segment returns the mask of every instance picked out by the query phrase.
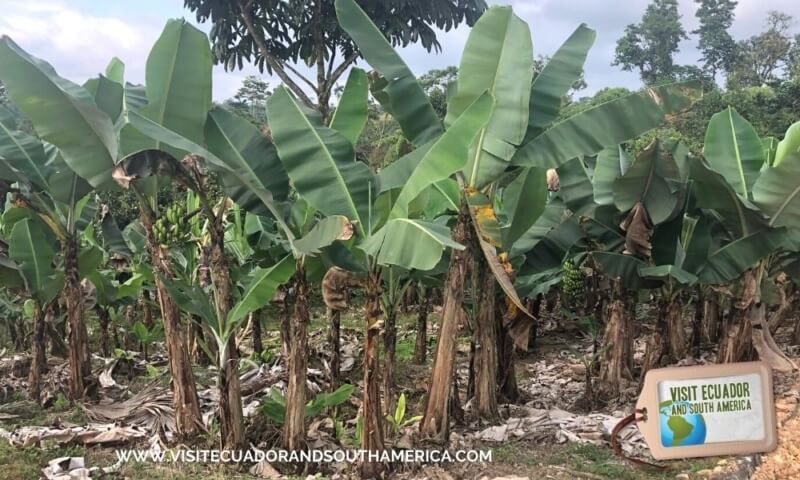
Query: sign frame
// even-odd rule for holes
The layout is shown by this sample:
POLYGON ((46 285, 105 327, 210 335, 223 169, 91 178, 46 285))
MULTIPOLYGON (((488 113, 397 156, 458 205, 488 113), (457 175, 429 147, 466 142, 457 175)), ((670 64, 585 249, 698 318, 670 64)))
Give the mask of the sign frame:
POLYGON ((638 419, 636 424, 646 441, 653 457, 658 460, 682 458, 747 454, 773 451, 777 446, 777 422, 773 391, 772 369, 765 362, 744 362, 738 363, 666 368, 651 370, 646 373, 642 391, 636 405, 637 411, 647 411, 646 418, 638 419), (678 381, 738 376, 759 373, 761 380, 764 430, 765 434, 763 440, 754 440, 710 443, 709 444, 665 447, 660 440, 658 387, 661 381, 678 381))

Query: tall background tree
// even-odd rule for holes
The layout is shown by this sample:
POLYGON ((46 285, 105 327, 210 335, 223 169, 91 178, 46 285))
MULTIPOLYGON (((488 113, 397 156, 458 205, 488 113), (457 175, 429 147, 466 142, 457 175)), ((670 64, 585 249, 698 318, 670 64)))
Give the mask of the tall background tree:
POLYGON ((792 49, 792 43, 791 30, 794 20, 792 16, 778 11, 771 11, 767 14, 765 31, 746 40, 738 42, 737 47, 736 62, 732 74, 729 78, 729 88, 739 88, 751 86, 759 86, 777 82, 785 74, 790 63, 790 53, 792 49))
MULTIPOLYGON (((329 116, 329 102, 337 82, 345 72, 362 54, 337 22, 333 0, 184 0, 185 6, 195 13, 199 21, 214 23, 210 33, 215 59, 228 70, 241 69, 245 63, 253 63, 261 70, 277 76, 306 106, 317 109, 325 118, 329 116), (301 63, 313 70, 314 79, 302 71, 301 63)), ((396 47, 419 42, 428 51, 441 49, 434 28, 447 31, 464 22, 472 25, 486 8, 485 0, 412 0, 401 2, 389 0, 363 0, 358 3, 396 47)))
POLYGON ((719 71, 727 72, 731 69, 735 59, 736 43, 728 31, 734 22, 734 11, 738 3, 736 0, 695 0, 699 6, 695 14, 701 25, 691 33, 698 35, 698 48, 702 54, 701 60, 705 71, 714 79, 719 71))
POLYGON ((643 82, 648 85, 676 78, 676 66, 674 62, 674 55, 678 52, 680 41, 688 38, 686 32, 681 23, 677 0, 653 0, 648 6, 639 24, 631 24, 626 27, 624 36, 617 41, 614 61, 611 65, 620 66, 627 71, 638 71, 643 82))

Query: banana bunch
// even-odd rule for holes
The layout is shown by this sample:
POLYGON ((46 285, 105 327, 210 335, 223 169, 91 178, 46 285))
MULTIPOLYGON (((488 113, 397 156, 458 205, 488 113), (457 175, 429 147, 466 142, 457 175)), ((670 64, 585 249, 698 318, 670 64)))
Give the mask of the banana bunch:
POLYGON ((186 236, 190 231, 190 227, 184 219, 186 212, 186 208, 181 204, 177 203, 171 205, 166 209, 161 217, 157 220, 153 226, 153 230, 156 240, 162 245, 167 246, 184 240, 186 236))
POLYGON ((573 299, 583 294, 584 285, 583 272, 581 268, 575 265, 570 260, 563 263, 564 274, 562 280, 562 293, 568 298, 573 299))

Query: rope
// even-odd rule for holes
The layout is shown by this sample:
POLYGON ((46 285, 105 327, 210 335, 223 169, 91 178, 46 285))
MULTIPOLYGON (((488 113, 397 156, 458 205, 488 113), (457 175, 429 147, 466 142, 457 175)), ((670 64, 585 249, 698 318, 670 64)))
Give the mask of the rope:
POLYGON ((669 466, 656 464, 636 458, 628 456, 623 452, 622 447, 618 440, 618 436, 624 428, 639 421, 647 421, 647 409, 637 409, 632 413, 625 417, 616 424, 611 433, 610 443, 615 454, 620 457, 637 466, 652 468, 661 471, 665 471, 669 470, 669 466), (637 414, 642 415, 637 417, 637 414))

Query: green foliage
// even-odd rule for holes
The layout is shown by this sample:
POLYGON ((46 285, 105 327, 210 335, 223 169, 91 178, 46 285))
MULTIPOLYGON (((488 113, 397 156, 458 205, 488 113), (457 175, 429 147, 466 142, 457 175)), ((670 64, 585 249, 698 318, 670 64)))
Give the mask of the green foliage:
POLYGON ((678 80, 673 56, 678 52, 680 42, 688 37, 681 23, 677 0, 653 0, 648 5, 640 23, 627 25, 624 36, 618 40, 615 53, 615 59, 612 65, 620 65, 626 71, 638 71, 643 82, 649 86, 661 82, 678 80))
MULTIPOLYGON (((335 392, 327 393, 319 393, 311 400, 306 404, 305 413, 307 419, 313 418, 321 414, 325 409, 338 406, 346 402, 352 394, 355 387, 349 384, 341 385, 335 392)), ((262 415, 271 421, 278 425, 283 425, 285 419, 286 407, 286 400, 283 394, 275 388, 272 388, 268 397, 264 399, 259 409, 262 415)))
POLYGON ((404 428, 419 422, 422 418, 422 416, 416 416, 406 417, 406 398, 404 393, 401 393, 396 406, 395 412, 392 414, 387 414, 386 418, 395 434, 397 434, 404 428))
POLYGON ((736 0, 694 0, 699 5, 696 15, 701 25, 691 33, 699 35, 698 48, 702 54, 703 69, 714 78, 718 71, 730 71, 735 61, 736 49, 736 43, 728 31, 733 23, 734 17, 734 11, 738 3, 736 0))

